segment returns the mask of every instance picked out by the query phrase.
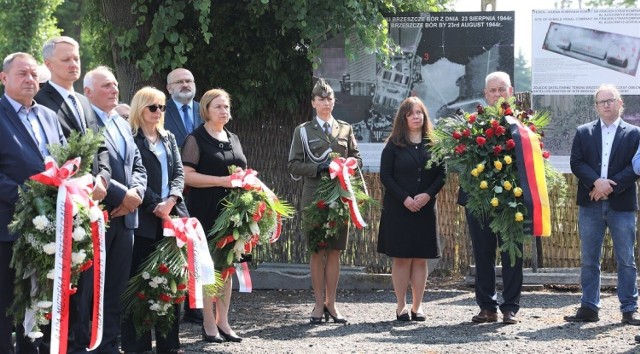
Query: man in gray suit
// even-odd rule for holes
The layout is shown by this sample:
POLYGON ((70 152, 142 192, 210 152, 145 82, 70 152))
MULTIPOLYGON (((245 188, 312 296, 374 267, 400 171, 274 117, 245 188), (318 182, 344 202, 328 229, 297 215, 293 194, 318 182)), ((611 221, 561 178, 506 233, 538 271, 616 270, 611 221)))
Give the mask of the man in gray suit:
POLYGON ((171 99, 167 101, 167 107, 165 115, 165 128, 175 135, 178 146, 182 148, 185 138, 197 127, 203 123, 199 113, 200 106, 198 102, 194 101, 196 91, 196 87, 193 75, 189 70, 182 68, 177 68, 168 74, 167 79, 167 90, 171 96, 171 99))

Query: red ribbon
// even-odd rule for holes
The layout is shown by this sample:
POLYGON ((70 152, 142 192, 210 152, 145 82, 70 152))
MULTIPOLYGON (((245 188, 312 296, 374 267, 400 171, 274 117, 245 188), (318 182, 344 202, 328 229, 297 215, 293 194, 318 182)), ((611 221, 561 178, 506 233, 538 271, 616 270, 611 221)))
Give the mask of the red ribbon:
POLYGON ((348 205, 352 222, 354 223, 355 227, 359 229, 365 227, 366 225, 358 207, 357 202, 350 179, 355 173, 355 169, 358 168, 358 163, 356 159, 352 157, 347 158, 337 157, 332 160, 329 166, 330 177, 334 179, 337 177, 342 189, 348 192, 349 196, 345 197, 347 205, 348 205))

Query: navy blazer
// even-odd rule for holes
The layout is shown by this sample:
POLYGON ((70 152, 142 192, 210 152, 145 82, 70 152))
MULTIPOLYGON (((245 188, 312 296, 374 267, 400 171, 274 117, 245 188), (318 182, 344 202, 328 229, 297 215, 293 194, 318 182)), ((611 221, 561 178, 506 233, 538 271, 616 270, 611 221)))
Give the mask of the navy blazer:
MULTIPOLYGON (((45 106, 56 113, 64 134, 68 139, 72 131, 82 131, 73 112, 74 108, 69 106, 66 101, 56 89, 48 82, 43 85, 34 98, 38 104, 45 106)), ((97 155, 94 161, 93 172, 94 177, 98 175, 104 178, 108 185, 110 181, 110 175, 109 158, 106 145, 104 144, 99 147, 97 155)), ((80 110, 82 109, 85 120, 86 126, 95 133, 99 132, 100 126, 96 115, 88 99, 83 95, 76 92, 75 94, 77 98, 80 110)))
MULTIPOLYGON (((17 235, 8 233, 8 226, 12 219, 18 197, 18 188, 31 176, 44 170, 44 158, 29 132, 20 119, 18 114, 5 96, 0 99, 0 158, 0 241, 16 241, 17 235)), ((38 105, 38 119, 42 127, 47 140, 47 144, 65 144, 66 141, 59 123, 54 112, 43 106, 38 105)))
MULTIPOLYGON (((612 209, 618 211, 633 211, 638 209, 636 186, 637 175, 633 172, 632 159, 638 149, 640 142, 640 128, 621 121, 616 131, 609 158, 608 172, 608 178, 618 183, 613 188, 613 192, 607 197, 612 209)), ((572 172, 578 179, 577 204, 582 207, 594 202, 590 201, 589 193, 592 189, 595 181, 600 178, 602 147, 602 137, 601 122, 599 118, 598 120, 579 126, 576 132, 571 150, 570 163, 572 172)))
MULTIPOLYGON (((124 160, 121 156, 116 143, 104 128, 104 135, 109 157, 109 162, 111 169, 111 180, 107 190, 107 194, 104 201, 107 211, 111 212, 112 210, 121 205, 128 190, 132 188, 136 189, 140 197, 144 198, 147 182, 147 177, 146 170, 142 162, 140 152, 133 139, 129 123, 119 116, 114 120, 120 132, 124 135, 125 145, 124 160)), ((134 229, 138 227, 138 208, 132 212, 125 215, 125 226, 130 229, 134 229)), ((98 122, 101 127, 104 127, 102 120, 98 118, 98 122)))
MULTIPOLYGON (((164 128, 174 134, 175 136, 178 147, 182 147, 186 138, 188 135, 184 126, 180 112, 173 99, 168 99, 166 111, 164 117, 164 128)), ((193 101, 193 112, 194 130, 203 123, 199 112, 200 108, 199 102, 193 101)))
MULTIPOLYGON (((157 217, 153 212, 157 205, 164 200, 161 196, 162 188, 162 170, 160 161, 154 151, 152 151, 148 142, 143 133, 139 130, 134 139, 139 149, 143 163, 147 172, 147 186, 143 201, 140 207, 139 218, 139 227, 135 231, 136 236, 152 239, 156 239, 159 231, 158 228, 162 228, 162 220, 157 217)), ((179 150, 174 135, 168 131, 158 137, 163 144, 167 155, 168 178, 170 186, 169 195, 178 197, 177 203, 171 213, 180 217, 188 217, 189 215, 185 204, 183 200, 184 176, 184 171, 179 150)))

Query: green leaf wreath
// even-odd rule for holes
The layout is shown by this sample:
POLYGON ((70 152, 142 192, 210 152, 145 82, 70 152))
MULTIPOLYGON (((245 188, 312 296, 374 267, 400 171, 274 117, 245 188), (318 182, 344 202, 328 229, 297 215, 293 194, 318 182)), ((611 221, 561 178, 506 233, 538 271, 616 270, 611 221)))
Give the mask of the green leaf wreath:
MULTIPOLYGON (((522 110, 513 97, 506 100, 501 98, 494 106, 478 106, 476 112, 458 114, 452 117, 440 118, 432 134, 432 157, 429 163, 446 161, 448 170, 458 173, 461 188, 468 193, 467 208, 479 219, 491 217, 490 227, 504 242, 501 249, 510 253, 511 264, 515 263, 516 258, 522 257, 519 246, 531 238, 531 228, 525 222, 529 212, 523 202, 523 196, 515 153, 516 145, 504 116, 514 116, 541 139, 541 130, 550 123, 549 113, 538 113, 531 110, 522 110)), ((543 151, 546 181, 549 187, 563 184, 565 179, 548 163, 549 151, 543 151)), ((541 141, 541 149, 545 145, 541 141)))
MULTIPOLYGON (((350 197, 349 193, 342 188, 337 178, 332 179, 328 172, 321 172, 320 180, 314 193, 314 202, 304 208, 303 228, 307 233, 310 239, 309 242, 311 252, 317 252, 328 247, 330 240, 338 236, 350 223, 353 224, 348 205, 345 200, 350 197)), ((367 194, 365 191, 364 183, 359 174, 350 178, 351 183, 358 207, 362 211, 378 207, 379 203, 367 194)), ((336 153, 331 153, 329 156, 330 161, 341 156, 336 153)))
MULTIPOLYGON (((8 227, 10 232, 20 234, 13 246, 13 255, 10 265, 16 272, 13 303, 9 310, 16 318, 17 323, 23 323, 26 309, 34 309, 36 313, 36 324, 28 336, 33 339, 42 337, 39 326, 49 324, 52 315, 53 273, 56 248, 55 243, 57 187, 47 185, 28 179, 19 190, 19 196, 12 221, 8 227)), ((91 220, 96 220, 87 208, 74 201, 77 212, 73 217, 73 230, 71 284, 76 285, 81 272, 91 267, 93 255, 93 245, 91 235, 91 220)), ((73 131, 65 146, 57 145, 48 146, 50 154, 59 165, 77 157, 81 158, 80 168, 74 177, 80 177, 91 172, 92 162, 103 140, 102 134, 89 131, 84 135, 73 131)))

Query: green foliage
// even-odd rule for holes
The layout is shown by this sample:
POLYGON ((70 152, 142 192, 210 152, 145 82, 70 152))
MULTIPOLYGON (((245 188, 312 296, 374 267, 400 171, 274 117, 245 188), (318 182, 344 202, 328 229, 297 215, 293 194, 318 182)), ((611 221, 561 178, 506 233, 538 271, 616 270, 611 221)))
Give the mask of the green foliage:
POLYGON ((3 58, 7 55, 14 52, 24 52, 32 54, 37 58, 41 58, 41 48, 45 41, 52 36, 59 35, 60 31, 56 26, 56 20, 52 15, 56 9, 64 0, 6 0, 1 2, 2 10, 0 13, 0 22, 2 26, 0 30, 0 57, 3 58))

